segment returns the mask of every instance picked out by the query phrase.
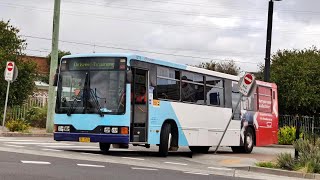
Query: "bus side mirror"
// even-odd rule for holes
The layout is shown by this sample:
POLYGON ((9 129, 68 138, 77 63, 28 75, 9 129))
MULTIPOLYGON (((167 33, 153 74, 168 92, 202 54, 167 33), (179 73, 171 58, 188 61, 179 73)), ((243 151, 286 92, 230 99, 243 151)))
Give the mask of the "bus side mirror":
POLYGON ((127 83, 132 83, 132 72, 130 69, 128 72, 127 70, 126 79, 127 83))
POLYGON ((58 80, 58 78, 59 74, 57 73, 59 73, 57 68, 56 71, 56 72, 54 76, 53 82, 53 86, 57 86, 58 80))

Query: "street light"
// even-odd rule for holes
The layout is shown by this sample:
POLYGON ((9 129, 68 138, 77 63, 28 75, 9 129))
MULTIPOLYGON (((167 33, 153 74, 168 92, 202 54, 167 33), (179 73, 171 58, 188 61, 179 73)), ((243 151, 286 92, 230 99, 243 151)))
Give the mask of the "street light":
POLYGON ((268 11, 268 15, 267 32, 266 46, 265 61, 264 77, 264 81, 269 82, 270 80, 270 61, 271 45, 272 27, 273 15, 273 11, 274 1, 282 1, 280 0, 270 0, 269 2, 268 11))

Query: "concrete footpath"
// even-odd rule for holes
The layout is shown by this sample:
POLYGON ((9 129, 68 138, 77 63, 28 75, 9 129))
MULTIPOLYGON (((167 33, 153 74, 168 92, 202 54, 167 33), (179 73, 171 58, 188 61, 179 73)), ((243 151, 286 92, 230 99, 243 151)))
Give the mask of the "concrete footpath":
POLYGON ((52 133, 48 133, 47 134, 46 129, 36 128, 32 128, 27 132, 11 132, 6 129, 7 128, 0 127, 0 137, 52 137, 53 135, 52 133))

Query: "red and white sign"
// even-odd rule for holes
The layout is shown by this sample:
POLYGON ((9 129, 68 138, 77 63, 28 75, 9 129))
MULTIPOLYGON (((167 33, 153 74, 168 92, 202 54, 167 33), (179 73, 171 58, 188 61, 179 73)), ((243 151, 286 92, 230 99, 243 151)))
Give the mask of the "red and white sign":
POLYGON ((251 74, 250 73, 246 73, 242 79, 241 77, 241 80, 239 88, 239 92, 245 96, 249 96, 249 94, 253 85, 255 81, 255 77, 251 74))
POLYGON ((244 83, 248 85, 250 85, 252 83, 253 77, 251 74, 246 74, 244 77, 244 83))
POLYGON ((5 80, 8 81, 13 81, 14 77, 14 71, 15 63, 10 61, 8 61, 6 66, 5 75, 5 80))

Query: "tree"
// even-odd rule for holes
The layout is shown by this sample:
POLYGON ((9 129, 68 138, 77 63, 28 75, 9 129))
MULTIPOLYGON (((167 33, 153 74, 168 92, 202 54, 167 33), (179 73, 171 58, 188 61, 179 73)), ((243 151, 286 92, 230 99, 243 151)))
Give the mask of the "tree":
MULTIPOLYGON (((66 51, 58 50, 58 64, 59 64, 62 57, 66 55, 70 55, 71 53, 70 51, 66 51)), ((43 82, 49 83, 49 74, 44 74, 46 75, 39 75, 38 79, 43 82)), ((51 56, 51 52, 46 58, 47 58, 48 68, 48 73, 50 70, 51 56)))
POLYGON ((276 83, 278 86, 278 95, 279 109, 280 113, 285 114, 313 115, 320 115, 320 51, 316 47, 312 47, 308 49, 298 50, 285 50, 279 51, 272 56, 271 72, 271 81, 276 83))
POLYGON ((18 34, 19 33, 19 29, 11 25, 10 26, 10 21, 5 22, 0 20, 0 67, 1 71, 0 76, 0 103, 1 103, 0 107, 1 111, 5 102, 7 83, 4 79, 4 72, 6 65, 6 61, 14 61, 19 71, 18 77, 16 81, 11 84, 10 89, 8 105, 10 106, 15 105, 19 105, 23 103, 28 97, 28 96, 32 94, 35 86, 34 81, 36 73, 36 63, 29 61, 23 61, 20 57, 24 55, 22 52, 27 46, 26 40, 21 38, 18 34))
POLYGON ((197 67, 198 67, 214 71, 216 71, 228 74, 234 75, 238 75, 240 73, 240 69, 235 63, 232 59, 231 61, 227 61, 218 63, 213 61, 207 62, 203 62, 196 66, 197 67))

